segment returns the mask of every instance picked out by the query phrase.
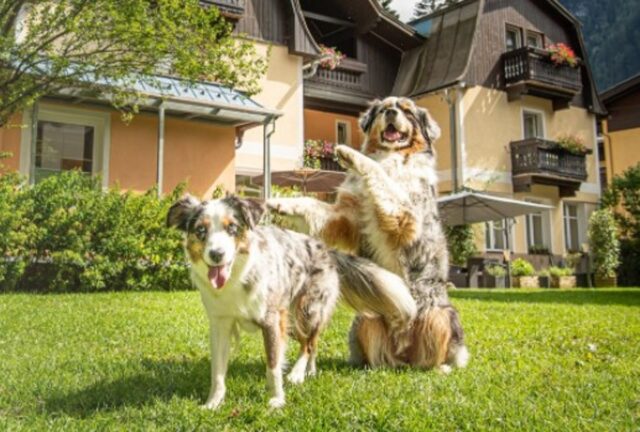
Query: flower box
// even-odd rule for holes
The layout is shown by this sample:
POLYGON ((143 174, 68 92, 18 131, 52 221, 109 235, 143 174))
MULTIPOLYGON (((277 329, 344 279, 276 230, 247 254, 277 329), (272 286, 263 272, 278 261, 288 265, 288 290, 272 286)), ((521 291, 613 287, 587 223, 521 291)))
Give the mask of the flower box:
POLYGON ((539 288, 539 281, 537 276, 522 276, 513 278, 514 282, 513 284, 514 288, 539 288))
POLYGON ((554 288, 566 289, 575 288, 577 285, 577 280, 576 276, 551 276, 551 287, 554 288))

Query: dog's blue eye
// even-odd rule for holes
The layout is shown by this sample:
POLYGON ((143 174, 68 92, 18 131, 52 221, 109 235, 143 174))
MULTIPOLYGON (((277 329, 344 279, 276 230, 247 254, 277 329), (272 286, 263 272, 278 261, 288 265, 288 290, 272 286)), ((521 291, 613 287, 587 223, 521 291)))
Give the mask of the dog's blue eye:
POLYGON ((234 236, 237 235, 238 231, 238 227, 236 224, 232 223, 230 223, 227 227, 227 231, 230 235, 234 236))
POLYGON ((207 231, 206 227, 205 227, 201 225, 196 228, 196 236, 202 240, 206 235, 207 231))

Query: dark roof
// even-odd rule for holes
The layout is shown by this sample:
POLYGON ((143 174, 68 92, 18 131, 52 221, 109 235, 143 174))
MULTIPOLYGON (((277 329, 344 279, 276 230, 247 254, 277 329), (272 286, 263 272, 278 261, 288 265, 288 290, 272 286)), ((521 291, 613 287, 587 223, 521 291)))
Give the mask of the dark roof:
MULTIPOLYGON (((473 50, 479 21, 482 15, 485 3, 493 0, 466 0, 412 21, 409 23, 428 40, 420 47, 404 54, 394 88, 394 94, 410 96, 417 96, 455 85, 465 81, 473 50)), ((597 93, 579 20, 556 0, 544 0, 562 16, 570 22, 576 33, 583 61, 590 85, 590 94, 592 105, 591 111, 597 114, 605 114, 606 110, 601 102, 597 93)))
POLYGON ((470 60, 481 10, 484 4, 484 0, 467 0, 419 19, 412 21, 414 28, 428 40, 421 46, 404 53, 392 94, 411 96, 416 96, 454 85, 463 80, 466 74, 470 60))
POLYGON ((640 73, 638 74, 618 83, 604 91, 600 95, 602 102, 606 105, 614 101, 619 98, 628 94, 634 91, 640 91, 640 73))

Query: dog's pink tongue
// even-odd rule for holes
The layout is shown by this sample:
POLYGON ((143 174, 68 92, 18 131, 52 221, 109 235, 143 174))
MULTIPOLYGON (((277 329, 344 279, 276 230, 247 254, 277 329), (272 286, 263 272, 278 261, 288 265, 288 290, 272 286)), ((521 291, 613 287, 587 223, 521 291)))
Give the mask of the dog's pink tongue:
POLYGON ((223 265, 221 266, 213 267, 209 267, 208 277, 209 277, 211 283, 214 288, 222 288, 226 282, 228 278, 228 273, 227 266, 223 265))
POLYGON ((385 140, 392 142, 399 141, 401 138, 401 134, 393 125, 389 125, 385 130, 384 132, 384 136, 385 140))

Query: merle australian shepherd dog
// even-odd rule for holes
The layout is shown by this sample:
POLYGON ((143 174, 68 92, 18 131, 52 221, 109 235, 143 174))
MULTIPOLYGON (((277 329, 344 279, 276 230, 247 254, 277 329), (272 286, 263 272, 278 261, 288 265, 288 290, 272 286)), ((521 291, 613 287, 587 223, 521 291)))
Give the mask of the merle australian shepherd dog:
POLYGON ((448 257, 446 241, 438 216, 437 203, 437 181, 433 143, 440 135, 440 129, 426 110, 418 107, 410 99, 390 97, 380 101, 374 101, 359 122, 366 139, 361 153, 345 145, 336 146, 336 155, 341 165, 348 170, 347 178, 341 186, 335 204, 330 204, 310 198, 283 198, 270 200, 267 205, 278 213, 297 217, 305 222, 311 235, 320 238, 329 245, 343 249, 374 262, 381 267, 400 276, 405 282, 419 312, 407 327, 396 326, 390 316, 360 313, 353 323, 350 336, 351 359, 354 363, 373 367, 408 365, 425 368, 437 367, 448 372, 452 366, 462 367, 466 365, 469 355, 463 341, 463 333, 458 314, 449 301, 446 287, 448 279, 448 257))

